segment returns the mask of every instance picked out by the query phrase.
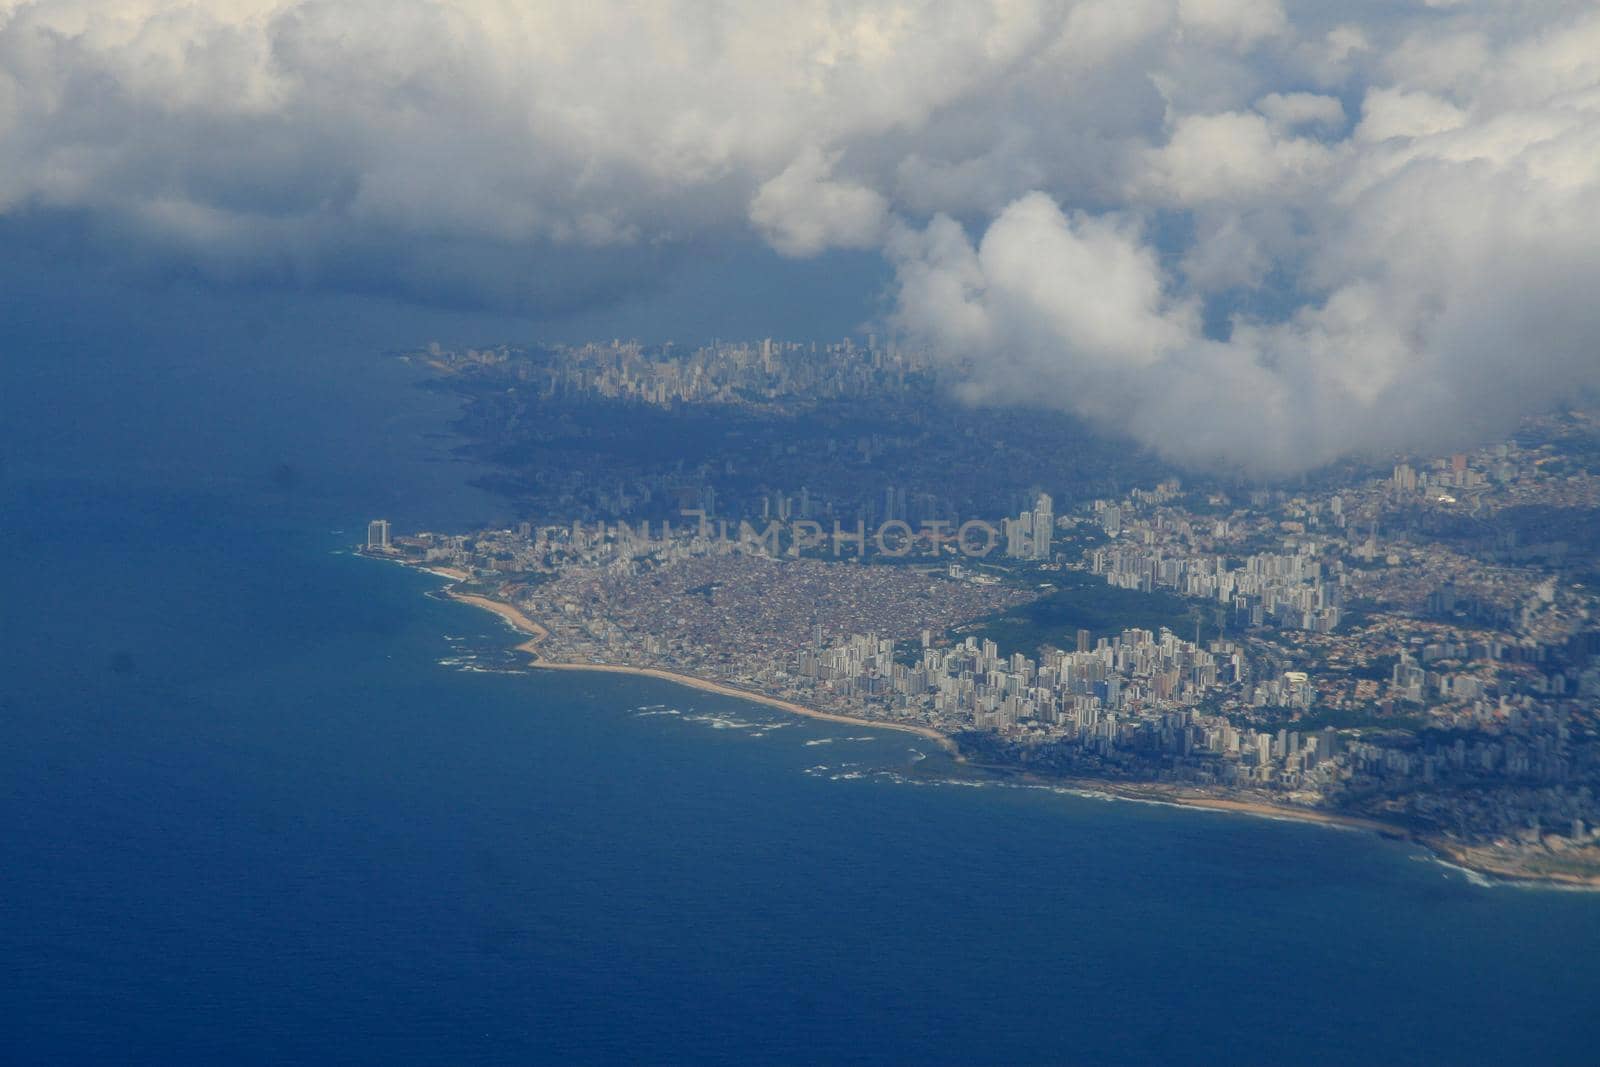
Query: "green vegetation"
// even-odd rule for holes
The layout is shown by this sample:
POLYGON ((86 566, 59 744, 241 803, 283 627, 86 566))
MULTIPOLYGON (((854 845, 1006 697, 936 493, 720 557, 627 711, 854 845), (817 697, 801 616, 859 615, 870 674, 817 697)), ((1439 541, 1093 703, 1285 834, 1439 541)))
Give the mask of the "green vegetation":
MULTIPOLYGON (((1164 626, 1189 639, 1194 638, 1195 621, 1205 607, 1166 592, 1148 594, 1108 586, 1101 578, 1081 572, 1069 571, 1049 575, 1059 588, 1039 600, 981 621, 958 632, 962 635, 993 640, 1004 651, 1031 654, 1047 644, 1066 649, 1076 648, 1077 629, 1088 629, 1095 638, 1113 635, 1131 627, 1157 631, 1164 626)), ((1217 636, 1207 611, 1201 639, 1217 636)))
POLYGON ((1399 663, 1399 655, 1386 655, 1376 657, 1370 662, 1364 666, 1350 668, 1349 674, 1353 677, 1384 682, 1390 680, 1393 676, 1394 667, 1399 663))
POLYGON ((1379 607, 1372 601, 1368 599, 1355 599, 1347 603, 1341 611, 1341 619, 1340 628, 1341 632, 1347 632, 1370 624, 1372 615, 1379 607))

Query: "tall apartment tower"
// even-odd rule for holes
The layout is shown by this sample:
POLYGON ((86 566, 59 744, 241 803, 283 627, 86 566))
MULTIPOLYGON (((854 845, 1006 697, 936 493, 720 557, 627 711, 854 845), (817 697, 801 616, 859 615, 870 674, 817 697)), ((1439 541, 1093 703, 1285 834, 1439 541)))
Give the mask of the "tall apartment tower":
POLYGON ((367 536, 367 548, 388 551, 390 547, 390 524, 388 520, 379 519, 369 522, 367 536))
POLYGON ((1051 545, 1054 527, 1053 500, 1048 494, 1041 493, 1037 498, 1034 509, 1032 526, 1033 534, 1032 545, 1034 559, 1049 559, 1051 554, 1051 545))

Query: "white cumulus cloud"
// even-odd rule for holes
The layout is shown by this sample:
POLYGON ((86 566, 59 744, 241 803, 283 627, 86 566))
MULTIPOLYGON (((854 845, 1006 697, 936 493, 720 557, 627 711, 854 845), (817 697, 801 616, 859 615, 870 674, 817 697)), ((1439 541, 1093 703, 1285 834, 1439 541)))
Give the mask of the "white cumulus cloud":
POLYGON ((1273 0, 796 0, 785 4, 508 0, 0 0, 0 226, 57 228, 89 254, 233 284, 348 290, 542 312, 628 298, 693 249, 760 239, 786 257, 877 248, 894 267, 893 318, 900 328, 974 370, 968 395, 1059 406, 1192 464, 1288 474, 1353 452, 1462 443, 1600 385, 1600 324, 1591 294, 1600 278, 1600 22, 1592 4, 1555 0, 1329 5, 1273 0))
POLYGON ((880 245, 882 231, 888 215, 887 200, 873 189, 859 184, 832 180, 831 173, 835 160, 825 157, 816 147, 809 147, 785 170, 759 187, 750 207, 750 219, 778 252, 791 256, 812 256, 831 248, 874 248, 880 245))

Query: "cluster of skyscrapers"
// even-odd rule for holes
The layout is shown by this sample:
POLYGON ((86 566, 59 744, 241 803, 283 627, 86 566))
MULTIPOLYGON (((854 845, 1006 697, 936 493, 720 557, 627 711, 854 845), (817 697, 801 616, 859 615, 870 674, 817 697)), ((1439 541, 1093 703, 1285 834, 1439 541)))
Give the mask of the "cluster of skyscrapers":
POLYGON ((1117 544, 1093 550, 1090 556, 1090 572, 1104 577, 1109 585, 1145 592, 1166 588, 1186 597, 1210 600, 1228 607, 1240 625, 1259 626, 1270 619, 1283 627, 1329 633, 1337 628, 1340 618, 1341 593, 1339 584, 1326 580, 1322 564, 1309 550, 1291 554, 1256 554, 1246 557, 1238 568, 1230 568, 1227 557, 1208 555, 1168 555, 1157 549, 1117 544))
POLYGON ((1053 499, 1047 494, 1042 493, 1037 496, 1033 509, 1025 510, 1017 517, 1004 519, 1005 554, 1008 558, 1046 560, 1050 558, 1055 522, 1053 499))
POLYGON ((476 366, 499 368, 527 386, 537 399, 622 401, 657 406, 685 403, 765 406, 802 397, 812 401, 856 397, 876 397, 905 385, 907 376, 930 370, 926 354, 890 343, 881 348, 871 337, 864 349, 848 339, 824 345, 763 340, 756 344, 722 342, 683 351, 672 344, 648 346, 628 341, 528 349, 509 346, 449 352, 435 345, 418 356, 445 367, 476 366))
MULTIPOLYGON (((1202 711, 1198 705, 1207 694, 1247 679, 1248 667, 1241 651, 1222 641, 1205 650, 1167 631, 1128 630, 1088 648, 1088 634, 1082 632, 1075 651, 1051 650, 1039 661, 1018 653, 1003 658, 994 642, 972 638, 945 650, 925 644, 915 661, 899 662, 893 642, 874 635, 856 635, 835 646, 800 653, 797 673, 824 694, 885 707, 892 716, 922 715, 943 728, 1034 733, 1034 741, 1056 741, 1111 757, 1128 752, 1157 751, 1172 759, 1191 761, 1194 776, 1222 781, 1300 784, 1305 773, 1338 749, 1333 731, 1303 737, 1296 731, 1265 732, 1238 728, 1225 716, 1202 711)), ((1289 672, 1253 686, 1256 703, 1303 709, 1311 705, 1313 688, 1304 672, 1289 672)))

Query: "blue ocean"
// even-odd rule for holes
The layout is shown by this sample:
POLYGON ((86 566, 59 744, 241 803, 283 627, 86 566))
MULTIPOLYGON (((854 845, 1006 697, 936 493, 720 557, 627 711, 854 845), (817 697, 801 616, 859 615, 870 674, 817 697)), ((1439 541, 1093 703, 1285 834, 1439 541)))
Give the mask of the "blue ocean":
POLYGON ((492 616, 438 597, 439 579, 349 554, 367 518, 458 528, 497 517, 498 500, 474 490, 446 432, 453 405, 393 362, 288 360, 249 374, 186 356, 151 357, 132 371, 51 353, 11 379, 0 481, 0 961, 0 1059, 9 1064, 990 1063, 1595 1063, 1600 1051, 1600 895, 1481 885, 1404 844, 1350 831, 1009 787, 954 784, 916 738, 810 721, 650 680, 509 670, 512 635, 492 616))

